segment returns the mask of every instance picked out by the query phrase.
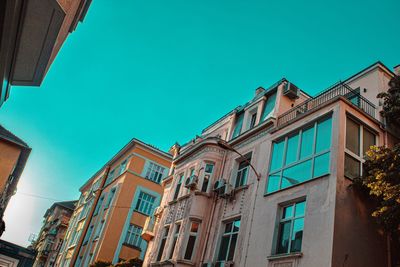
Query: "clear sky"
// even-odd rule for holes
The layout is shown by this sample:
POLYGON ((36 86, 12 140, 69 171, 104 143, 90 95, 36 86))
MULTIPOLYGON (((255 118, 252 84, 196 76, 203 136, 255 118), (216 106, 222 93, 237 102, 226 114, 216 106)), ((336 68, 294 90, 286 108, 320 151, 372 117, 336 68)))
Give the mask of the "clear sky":
POLYGON ((5 216, 7 227, 3 239, 27 246, 29 234, 39 232, 45 210, 56 200, 78 199, 80 186, 134 136, 166 150, 176 141, 183 143, 192 138, 205 127, 236 106, 249 100, 258 86, 268 87, 284 76, 308 93, 313 94, 379 60, 390 68, 400 63, 400 41, 398 12, 400 5, 399 0, 313 1, 189 0, 117 0, 94 0, 85 19, 69 37, 56 58, 40 88, 14 86, 9 99, 0 110, 0 123, 32 146, 32 152, 20 181, 17 194, 12 198, 5 216))

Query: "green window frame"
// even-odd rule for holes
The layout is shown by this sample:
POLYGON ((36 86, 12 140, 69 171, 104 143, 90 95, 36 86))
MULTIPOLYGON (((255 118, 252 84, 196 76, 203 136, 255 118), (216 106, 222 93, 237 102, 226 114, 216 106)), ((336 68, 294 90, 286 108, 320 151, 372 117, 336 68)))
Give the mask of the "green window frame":
POLYGON ((266 190, 266 194, 272 193, 328 174, 330 173, 330 159, 332 132, 332 117, 330 116, 318 120, 273 142, 269 169, 268 180, 266 190))

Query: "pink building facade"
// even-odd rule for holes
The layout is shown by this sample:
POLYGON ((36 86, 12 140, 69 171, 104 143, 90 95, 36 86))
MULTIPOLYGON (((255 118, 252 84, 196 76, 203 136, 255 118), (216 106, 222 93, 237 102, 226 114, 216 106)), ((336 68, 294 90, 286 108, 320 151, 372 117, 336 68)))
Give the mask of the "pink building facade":
POLYGON ((268 89, 258 88, 253 99, 230 112, 208 127, 198 136, 183 146, 175 145, 171 148, 174 158, 170 174, 163 182, 165 189, 161 204, 143 230, 143 238, 149 241, 144 266, 258 266, 279 267, 342 266, 361 267, 389 266, 389 258, 394 256, 389 247, 386 237, 371 217, 371 203, 351 186, 353 178, 362 175, 363 155, 370 145, 392 145, 396 141, 396 134, 385 126, 379 112, 381 108, 376 95, 388 88, 388 82, 395 74, 379 61, 342 82, 336 84, 314 97, 310 96, 285 79, 279 81, 268 89))

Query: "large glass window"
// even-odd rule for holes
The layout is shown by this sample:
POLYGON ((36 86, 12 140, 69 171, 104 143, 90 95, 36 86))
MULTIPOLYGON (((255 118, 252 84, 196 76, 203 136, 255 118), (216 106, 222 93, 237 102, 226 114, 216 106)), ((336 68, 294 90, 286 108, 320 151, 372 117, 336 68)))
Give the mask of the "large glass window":
POLYGON ((135 209, 135 211, 137 211, 149 216, 153 214, 154 208, 155 197, 141 191, 138 198, 135 209))
POLYGON ((160 245, 157 257, 157 261, 159 261, 163 258, 162 257, 164 250, 166 241, 168 236, 169 230, 169 226, 166 226, 164 229, 162 237, 160 243, 160 245))
POLYGON ((190 222, 190 230, 188 240, 184 257, 185 260, 191 260, 194 250, 198 233, 200 223, 198 222, 192 222, 194 221, 190 222))
POLYGON ((181 224, 179 223, 178 222, 175 226, 175 232, 174 232, 172 244, 170 252, 169 259, 172 259, 175 249, 176 245, 179 235, 181 224))
POLYGON ((130 224, 126 233, 124 243, 132 246, 139 247, 141 246, 142 240, 141 236, 142 230, 142 228, 133 224, 130 224))
POLYGON ((104 208, 105 209, 109 208, 110 204, 111 204, 116 191, 116 188, 113 188, 110 192, 110 194, 109 194, 107 202, 104 208))
POLYGON ((234 130, 232 135, 232 139, 240 135, 242 128, 244 116, 244 112, 239 113, 241 114, 237 114, 237 116, 234 130))
POLYGON ((157 183, 160 183, 164 172, 165 170, 165 168, 161 166, 151 162, 150 163, 145 176, 146 178, 153 181, 157 183))
POLYGON ((116 169, 114 169, 110 171, 107 177, 105 185, 107 185, 111 183, 114 178, 115 170, 116 169))
POLYGON ((240 227, 240 219, 238 219, 231 222, 226 223, 224 226, 224 231, 221 240, 219 248, 218 256, 216 264, 217 267, 221 267, 225 265, 223 264, 228 261, 233 261, 236 247, 236 244, 238 239, 238 235, 240 227))
POLYGON ((330 166, 330 155, 332 122, 330 117, 318 121, 296 132, 291 134, 276 142, 273 142, 270 168, 267 186, 267 193, 271 193, 309 180, 318 177, 329 174, 330 166))
POLYGON ((124 160, 120 165, 119 170, 119 174, 117 175, 121 175, 126 169, 127 165, 127 160, 124 160))
POLYGON ((97 215, 100 209, 100 207, 101 207, 105 197, 104 195, 102 196, 101 196, 98 202, 94 212, 93 215, 93 216, 97 215))
POLYGON ((279 224, 278 236, 276 250, 276 254, 283 254, 295 252, 300 252, 301 248, 303 233, 304 224, 305 206, 306 201, 302 201, 292 204, 291 204, 282 208, 279 224))
POLYGON ((348 117, 346 119, 346 135, 345 158, 345 167, 344 172, 346 177, 353 179, 362 176, 362 163, 365 161, 363 157, 370 147, 376 144, 376 139, 375 134, 371 132, 368 128, 352 119, 348 117))

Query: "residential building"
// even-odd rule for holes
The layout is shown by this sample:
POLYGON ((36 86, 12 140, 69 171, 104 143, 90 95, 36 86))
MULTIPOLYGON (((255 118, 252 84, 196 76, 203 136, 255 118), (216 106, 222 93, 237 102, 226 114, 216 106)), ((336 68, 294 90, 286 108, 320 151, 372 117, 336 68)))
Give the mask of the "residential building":
POLYGON ((30 267, 33 265, 35 257, 35 252, 33 248, 29 247, 28 248, 22 247, 12 243, 0 239, 0 266, 9 267, 30 267))
POLYGON ((54 266, 58 254, 65 238, 66 231, 72 214, 77 203, 77 201, 65 201, 63 202, 56 202, 48 209, 44 215, 44 222, 39 235, 35 243, 35 249, 37 253, 33 267, 50 267, 54 266))
POLYGON ((3 219, 4 213, 10 199, 16 192, 19 179, 23 171, 31 150, 25 142, 9 131, 0 125, 0 237, 6 229, 6 225, 3 219))
POLYGON ((12 85, 33 86, 40 86, 49 68, 69 33, 74 31, 79 21, 83 20, 92 0, 49 0, 45 1, 41 0, 4 0, 0 2, 0 106, 6 101, 10 93, 10 88, 12 85))
POLYGON ((163 191, 160 183, 168 174, 172 159, 171 155, 137 139, 133 139, 86 182, 81 188, 81 196, 74 212, 57 262, 57 266, 87 266, 98 260, 109 261, 115 263, 133 258, 143 259, 147 246, 146 242, 142 240, 141 233, 147 217, 153 214, 155 207, 159 206, 163 191))
POLYGON ((337 83, 313 97, 309 95, 286 79, 282 79, 267 89, 258 88, 253 99, 233 110, 203 130, 202 134, 184 145, 175 144, 172 148, 174 156, 170 174, 163 182, 165 189, 163 198, 153 217, 148 218, 142 237, 149 242, 144 266, 257 266, 280 267, 340 266, 363 267, 389 266, 389 257, 395 258, 399 254, 389 248, 387 238, 371 217, 372 207, 371 201, 352 187, 352 179, 362 174, 363 154, 372 145, 392 145, 399 136, 385 125, 380 114, 381 104, 375 95, 388 89, 388 82, 395 74, 381 63, 377 62, 341 82, 337 83))

